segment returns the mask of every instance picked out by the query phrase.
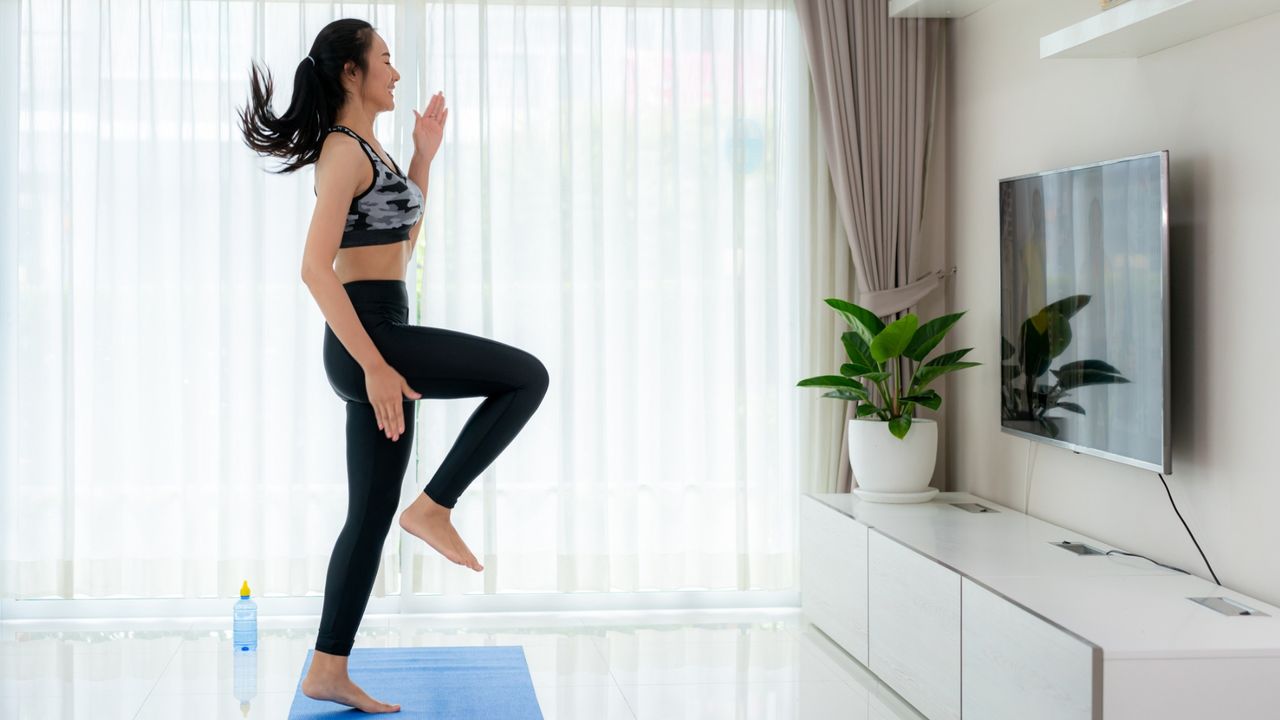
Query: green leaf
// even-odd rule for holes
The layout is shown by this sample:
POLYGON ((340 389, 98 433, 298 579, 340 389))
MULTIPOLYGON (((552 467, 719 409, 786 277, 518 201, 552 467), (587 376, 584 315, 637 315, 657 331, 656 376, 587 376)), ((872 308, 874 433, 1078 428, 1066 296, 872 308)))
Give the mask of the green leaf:
POLYGON ((953 364, 959 361, 973 349, 971 348, 963 348, 937 356, 926 363, 925 366, 936 366, 953 364))
POLYGON ((864 402, 857 405, 856 417, 860 418, 876 414, 880 412, 880 408, 868 402, 864 402))
POLYGON ((828 387, 833 388, 848 389, 863 393, 865 395, 867 391, 866 387, 858 381, 848 377, 833 375, 811 377, 803 380, 796 384, 799 387, 828 387))
MULTIPOLYGON (((1016 349, 1017 363, 1029 378, 1037 378, 1048 371, 1052 359, 1062 354, 1072 342, 1073 334, 1068 320, 1089 303, 1090 295, 1076 295, 1067 297, 1046 306, 1023 323, 1019 331, 1019 345, 1016 349)), ((1013 345, 1002 345, 1002 352, 1006 353, 1005 360, 1013 356, 1007 354, 1013 345)), ((1009 341, 1002 339, 1005 344, 1009 341)))
POLYGON ((917 373, 913 380, 912 391, 917 392, 924 389, 934 380, 942 375, 970 367, 976 366, 980 364, 975 362, 961 362, 948 365, 930 366, 923 366, 917 373))
POLYGON ((901 401, 915 403, 936 411, 940 407, 942 400, 941 396, 934 390, 926 390, 924 392, 906 396, 901 398, 901 401))
POLYGON ((862 338, 868 343, 884 329, 885 325, 879 318, 868 310, 855 304, 836 298, 828 298, 825 302, 838 311, 862 338))
POLYGON ((877 372, 874 368, 864 366, 860 364, 850 363, 846 363, 841 366, 841 374, 847 377, 855 378, 877 372))
POLYGON ((1008 360, 1014 357, 1016 353, 1016 348, 1009 342, 1007 338, 1001 337, 1002 347, 1002 360, 1008 360))
POLYGON ((871 354, 869 342, 857 333, 853 331, 848 331, 842 334, 841 338, 850 359, 853 363, 875 368, 879 367, 871 354))
POLYGON ((890 324, 874 337, 871 343, 871 351, 874 358, 879 363, 901 356, 916 331, 918 323, 918 317, 913 314, 909 314, 890 324))
POLYGON ((865 389, 863 385, 856 380, 847 377, 836 375, 826 375, 807 378, 798 382, 796 386, 806 387, 810 386, 827 387, 857 387, 865 389))
MULTIPOLYGON (((1024 321, 1020 330, 1020 347, 1018 361, 1024 372, 1029 378, 1037 378, 1048 370, 1052 359, 1048 335, 1037 327, 1037 320, 1042 318, 1038 315, 1024 321)), ((1047 319, 1045 325, 1047 329, 1047 319)))
MULTIPOLYGON (((915 373, 908 384, 909 387, 914 389, 920 382, 921 375, 927 368, 953 365, 957 363, 973 349, 971 348, 964 348, 939 355, 918 367, 915 373)), ((925 382, 919 387, 923 387, 929 383, 925 382)), ((928 382, 932 382, 932 377, 930 377, 928 382)), ((979 363, 971 363, 976 366, 979 363)))
POLYGON ((964 314, 963 312, 943 316, 927 322, 916 330, 903 353, 905 356, 918 362, 923 361, 927 354, 935 348, 954 325, 964 314))
POLYGON ((1082 308, 1089 303, 1091 296, 1082 294, 1064 298, 1048 305, 1041 311, 1060 315, 1069 320, 1073 316, 1082 308))
POLYGON ((1081 371, 1097 371, 1119 375, 1120 371, 1104 361, 1094 359, 1077 361, 1064 364, 1058 369, 1057 373, 1081 371))
MULTIPOLYGON (((1050 359, 1059 356, 1069 345, 1073 338, 1068 316, 1052 310, 1050 306, 1028 320, 1024 325, 1024 335, 1029 330, 1041 337, 1032 339, 1034 350, 1041 351, 1050 359)), ((1047 361, 1044 366, 1036 376, 1043 373, 1047 368, 1047 361)), ((1024 337, 1024 349, 1028 340, 1024 337)))
POLYGON ((864 377, 867 381, 874 383, 883 382, 891 377, 893 373, 885 371, 867 373, 864 377))
POLYGON ((1073 335, 1068 317, 1058 313, 1051 313, 1047 334, 1049 346, 1049 358, 1056 358, 1064 352, 1072 341, 1073 335))
POLYGON ((827 397, 853 401, 865 401, 868 399, 866 394, 850 390, 833 390, 823 394, 822 397, 827 397))
POLYGON ((1063 390, 1069 390, 1079 387, 1091 385, 1118 384, 1129 383, 1128 379, 1112 373, 1095 370, 1076 369, 1072 371, 1053 370, 1053 374, 1058 378, 1058 382, 1063 390))
POLYGON ((903 439, 909 430, 911 425, 912 420, 909 415, 900 415, 889 420, 889 428, 892 434, 899 439, 903 439))

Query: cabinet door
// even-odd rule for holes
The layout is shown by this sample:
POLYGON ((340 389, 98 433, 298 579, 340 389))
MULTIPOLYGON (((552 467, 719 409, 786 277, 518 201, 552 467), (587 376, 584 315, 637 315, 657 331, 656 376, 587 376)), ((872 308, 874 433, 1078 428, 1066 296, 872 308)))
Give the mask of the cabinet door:
POLYGON ((1095 698, 1095 678, 1101 674, 1101 651, 966 578, 963 583, 962 639, 963 657, 963 713, 965 717, 995 720, 1020 720, 1031 717, 1046 720, 1091 720, 1102 715, 1095 698))
POLYGON ((961 673, 960 620, 961 576, 953 571, 879 533, 874 528, 869 531, 869 666, 876 675, 931 720, 957 720, 960 716, 961 673))
POLYGON ((807 496, 800 499, 801 601, 803 611, 810 621, 835 641, 862 664, 867 665, 867 528, 857 521, 807 496))

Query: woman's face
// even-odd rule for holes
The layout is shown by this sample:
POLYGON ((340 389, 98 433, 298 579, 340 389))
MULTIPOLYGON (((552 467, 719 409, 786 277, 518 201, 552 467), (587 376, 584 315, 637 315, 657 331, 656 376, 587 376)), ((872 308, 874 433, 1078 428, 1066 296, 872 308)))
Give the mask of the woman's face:
POLYGON ((361 94, 365 105, 377 112, 394 110, 394 86, 401 76, 391 64, 389 49, 379 34, 375 33, 367 58, 368 72, 365 77, 361 94))

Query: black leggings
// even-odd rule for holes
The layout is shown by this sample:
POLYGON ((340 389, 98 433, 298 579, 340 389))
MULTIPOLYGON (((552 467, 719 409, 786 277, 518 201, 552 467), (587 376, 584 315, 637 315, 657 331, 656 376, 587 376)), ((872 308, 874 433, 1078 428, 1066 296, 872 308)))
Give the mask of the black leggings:
MULTIPOLYGON (((426 398, 486 397, 470 417, 424 492, 439 505, 453 508, 462 492, 509 444, 534 413, 548 389, 549 377, 545 366, 531 353, 492 340, 446 329, 406 324, 408 313, 406 284, 399 280, 359 280, 343 284, 359 318, 385 361, 404 377, 409 386, 426 398)), ((325 372, 333 389, 346 403, 346 456, 349 492, 347 516, 330 558, 316 650, 347 657, 371 593, 384 542, 396 511, 414 435, 414 400, 404 399, 405 432, 393 442, 380 430, 367 394, 363 370, 326 323, 323 348, 325 372)))

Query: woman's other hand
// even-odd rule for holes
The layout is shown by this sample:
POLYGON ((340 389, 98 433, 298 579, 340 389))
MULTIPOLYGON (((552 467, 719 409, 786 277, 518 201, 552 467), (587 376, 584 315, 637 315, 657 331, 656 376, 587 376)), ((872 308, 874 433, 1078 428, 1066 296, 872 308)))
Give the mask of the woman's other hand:
POLYGON ((378 426, 391 440, 396 441, 405 429, 405 420, 403 410, 403 402, 405 397, 416 400, 421 398, 420 394, 409 386, 401 374, 388 364, 384 363, 374 369, 365 372, 366 390, 377 420, 378 426))
POLYGON ((425 111, 420 114, 414 109, 415 122, 413 132, 413 138, 415 149, 415 154, 424 157, 430 162, 434 157, 443 139, 444 127, 448 114, 442 91, 436 93, 431 99, 425 111))

